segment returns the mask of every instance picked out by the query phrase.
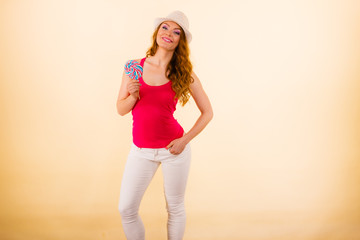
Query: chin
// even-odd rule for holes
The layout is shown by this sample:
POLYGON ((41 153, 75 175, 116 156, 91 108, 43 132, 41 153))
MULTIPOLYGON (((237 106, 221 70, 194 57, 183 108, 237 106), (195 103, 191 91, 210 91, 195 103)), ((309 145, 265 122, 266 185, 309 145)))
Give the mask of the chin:
POLYGON ((169 46, 165 44, 158 44, 159 48, 162 48, 169 51, 174 51, 176 48, 176 46, 169 46))

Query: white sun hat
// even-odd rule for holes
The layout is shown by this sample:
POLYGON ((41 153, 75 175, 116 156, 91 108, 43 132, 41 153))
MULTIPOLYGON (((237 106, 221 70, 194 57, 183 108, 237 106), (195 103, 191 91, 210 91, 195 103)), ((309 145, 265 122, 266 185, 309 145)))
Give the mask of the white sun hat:
POLYGON ((181 26, 185 33, 187 41, 190 43, 192 39, 192 35, 189 30, 189 23, 188 19, 184 13, 178 10, 171 12, 169 15, 164 18, 156 18, 154 22, 154 24, 155 30, 162 22, 167 21, 171 21, 175 22, 180 26, 181 26))

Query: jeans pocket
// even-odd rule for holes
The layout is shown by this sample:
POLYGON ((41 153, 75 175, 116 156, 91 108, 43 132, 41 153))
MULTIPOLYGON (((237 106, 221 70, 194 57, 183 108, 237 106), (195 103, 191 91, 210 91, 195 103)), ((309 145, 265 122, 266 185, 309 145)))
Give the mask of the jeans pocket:
POLYGON ((183 154, 191 150, 190 143, 189 143, 187 144, 186 144, 182 152, 178 154, 172 154, 170 151, 170 149, 168 149, 169 154, 173 155, 174 156, 178 156, 183 154))

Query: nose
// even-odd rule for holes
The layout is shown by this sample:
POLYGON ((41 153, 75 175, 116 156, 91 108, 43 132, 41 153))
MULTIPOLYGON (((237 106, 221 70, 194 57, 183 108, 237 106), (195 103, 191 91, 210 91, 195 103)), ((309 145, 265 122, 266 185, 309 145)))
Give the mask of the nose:
POLYGON ((172 35, 171 31, 167 31, 166 34, 168 36, 172 36, 172 35))

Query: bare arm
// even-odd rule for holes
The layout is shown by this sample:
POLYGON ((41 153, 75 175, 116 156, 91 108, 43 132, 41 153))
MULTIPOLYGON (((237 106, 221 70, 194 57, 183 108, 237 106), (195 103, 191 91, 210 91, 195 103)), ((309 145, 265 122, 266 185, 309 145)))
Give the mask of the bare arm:
POLYGON ((199 79, 193 71, 192 76, 194 78, 194 82, 190 86, 191 90, 191 94, 195 101, 197 106, 201 113, 201 114, 191 129, 182 137, 171 142, 166 148, 171 148, 170 152, 174 154, 178 154, 182 152, 186 144, 188 143, 202 131, 210 121, 213 117, 213 112, 211 104, 209 99, 203 88, 199 79))
POLYGON ((122 115, 123 116, 130 112, 134 106, 138 98, 139 94, 139 89, 140 83, 136 80, 131 79, 130 77, 126 75, 124 70, 124 72, 122 77, 122 81, 121 86, 119 91, 116 105, 118 114, 122 115))
POLYGON ((211 104, 209 99, 203 88, 199 79, 193 71, 192 76, 194 78, 194 82, 191 85, 191 94, 197 106, 201 113, 201 114, 192 128, 184 135, 184 139, 185 139, 187 143, 189 142, 195 137, 203 130, 213 117, 213 112, 211 104))

